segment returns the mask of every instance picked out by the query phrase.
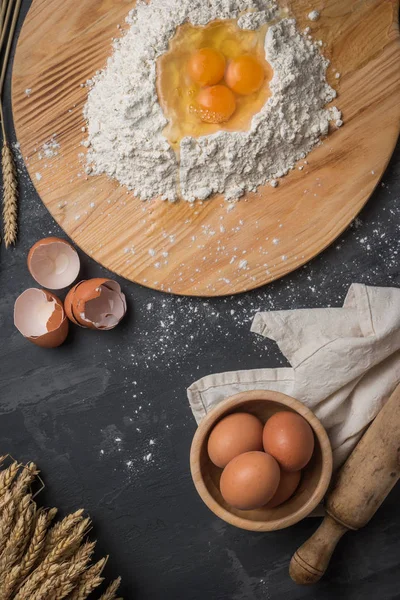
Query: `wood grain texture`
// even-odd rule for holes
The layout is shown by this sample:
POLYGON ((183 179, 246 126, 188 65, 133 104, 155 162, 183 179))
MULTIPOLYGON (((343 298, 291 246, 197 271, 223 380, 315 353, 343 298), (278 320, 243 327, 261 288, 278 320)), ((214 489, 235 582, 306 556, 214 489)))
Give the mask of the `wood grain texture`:
POLYGON ((290 575, 295 582, 301 584, 309 584, 317 582, 325 572, 338 542, 347 530, 357 530, 367 524, 400 478, 400 384, 396 389, 368 429, 339 472, 327 497, 326 506, 327 516, 317 531, 295 552, 290 565, 290 575))
POLYGON ((332 471, 332 451, 328 436, 323 426, 311 410, 295 399, 279 392, 256 390, 237 394, 227 399, 212 410, 199 425, 192 442, 190 460, 192 478, 199 495, 207 506, 220 518, 234 526, 252 531, 273 531, 288 527, 298 522, 310 514, 322 500, 330 482, 332 471), (224 416, 239 411, 248 412, 255 415, 264 423, 275 413, 284 410, 290 410, 303 416, 313 429, 315 440, 314 452, 310 461, 302 471, 300 484, 291 498, 276 508, 263 507, 259 509, 245 511, 233 508, 224 501, 219 490, 219 482, 222 471, 210 461, 207 450, 208 439, 212 429, 224 416))
POLYGON ((343 111, 345 127, 331 133, 325 141, 309 155, 307 167, 302 171, 295 170, 275 189, 267 187, 239 202, 230 213, 224 200, 217 196, 192 208, 185 202, 169 205, 158 200, 143 203, 105 177, 85 177, 79 155, 84 137, 82 110, 88 91, 79 85, 104 66, 110 51, 110 39, 117 34, 117 24, 122 23, 133 2, 104 0, 64 0, 34 0, 19 40, 13 71, 13 107, 17 133, 30 174, 44 203, 61 226, 84 251, 106 267, 127 278, 152 288, 180 294, 214 296, 240 292, 257 287, 282 276, 308 261, 331 243, 348 225, 366 202, 385 169, 398 135, 400 118, 399 94, 400 90, 400 46, 397 22, 398 0, 329 0, 318 23, 310 23, 306 18, 312 3, 308 0, 292 0, 290 7, 301 28, 311 24, 314 36, 325 42, 324 52, 332 61, 328 81, 338 89, 339 97, 337 104, 343 111), (40 148, 55 134, 60 145, 59 154, 48 159, 39 159, 40 148), (335 80, 333 67, 342 74, 339 83, 335 80), (240 259, 247 260, 247 269, 239 268, 240 259))

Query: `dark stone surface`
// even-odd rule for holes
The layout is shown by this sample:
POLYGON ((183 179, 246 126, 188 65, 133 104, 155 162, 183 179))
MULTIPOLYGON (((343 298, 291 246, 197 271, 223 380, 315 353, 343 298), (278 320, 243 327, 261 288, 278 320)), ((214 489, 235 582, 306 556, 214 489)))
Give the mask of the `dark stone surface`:
MULTIPOLYGON (((44 505, 56 505, 64 513, 84 506, 93 518, 99 553, 110 553, 107 576, 123 575, 122 593, 126 599, 177 600, 271 600, 330 599, 399 598, 400 551, 399 487, 395 489, 366 529, 347 535, 337 549, 328 575, 314 588, 297 588, 288 577, 288 564, 293 551, 315 530, 317 522, 311 518, 287 530, 266 534, 254 534, 232 528, 216 518, 200 501, 192 484, 188 465, 189 449, 195 426, 184 391, 195 378, 220 370, 285 365, 276 346, 249 333, 250 321, 257 309, 340 306, 351 282, 399 286, 399 237, 400 147, 398 147, 379 187, 356 222, 329 249, 305 267, 264 289, 232 298, 210 300, 184 299, 156 293, 120 279, 129 303, 129 315, 115 331, 99 333, 72 328, 67 344, 55 351, 46 351, 29 344, 14 328, 12 318, 14 300, 25 288, 35 285, 26 268, 26 256, 31 244, 45 235, 63 235, 39 199, 21 162, 20 238, 17 247, 10 250, 0 247, 0 453, 9 452, 21 461, 34 460, 40 465, 47 487, 40 500, 44 505)), ((108 273, 81 253, 83 279, 108 273)), ((6 112, 10 123, 9 80, 6 89, 6 112)), ((26 14, 30 1, 24 1, 23 8, 26 14)))

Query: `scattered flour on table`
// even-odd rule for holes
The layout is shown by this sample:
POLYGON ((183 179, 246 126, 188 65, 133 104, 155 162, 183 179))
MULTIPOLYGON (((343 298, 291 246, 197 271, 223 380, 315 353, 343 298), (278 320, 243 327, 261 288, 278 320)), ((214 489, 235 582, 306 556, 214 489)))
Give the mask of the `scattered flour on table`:
MULTIPOLYGON (((157 195, 174 202, 177 198, 177 184, 179 180, 181 196, 186 200, 205 199, 214 193, 223 193, 228 200, 236 199, 270 180, 283 176, 327 134, 333 110, 324 108, 337 94, 326 82, 326 69, 329 63, 320 53, 319 45, 297 31, 294 20, 285 18, 268 28, 265 43, 266 58, 275 72, 270 87, 272 95, 259 113, 254 116, 249 130, 244 132, 221 132, 198 138, 186 137, 180 143, 180 162, 162 132, 168 122, 158 101, 156 86, 156 59, 167 51, 169 42, 179 25, 188 21, 195 25, 204 25, 216 19, 239 18, 239 27, 252 29, 270 21, 277 12, 276 3, 257 0, 213 0, 203 3, 186 0, 153 0, 148 4, 141 2, 130 12, 127 21, 130 26, 125 36, 114 43, 114 50, 105 70, 96 74, 88 83, 90 90, 84 112, 87 121, 88 139, 83 143, 88 148, 87 161, 93 175, 104 173, 120 182, 142 199, 150 199, 157 195)), ((341 116, 337 110, 336 121, 341 116)))
POLYGON ((315 10, 312 10, 308 15, 308 19, 312 21, 317 21, 320 17, 320 15, 319 11, 315 10))
POLYGON ((40 151, 38 156, 40 160, 47 158, 51 158, 58 155, 59 150, 61 145, 57 141, 55 133, 49 141, 44 143, 40 151))

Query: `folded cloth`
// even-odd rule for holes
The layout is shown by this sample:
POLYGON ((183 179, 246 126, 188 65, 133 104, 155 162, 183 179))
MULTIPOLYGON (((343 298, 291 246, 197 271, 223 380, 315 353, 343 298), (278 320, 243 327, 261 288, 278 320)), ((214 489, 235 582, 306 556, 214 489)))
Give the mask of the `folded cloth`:
POLYGON ((292 368, 261 369, 229 372, 207 376, 194 383, 188 390, 188 398, 197 423, 220 402, 237 393, 249 390, 273 390, 285 393, 302 402, 314 412, 327 430, 333 448, 334 468, 338 468, 347 458, 369 424, 373 420, 400 380, 400 289, 372 287, 354 283, 349 290, 342 308, 305 309, 259 313, 255 316, 251 331, 276 341, 292 368))

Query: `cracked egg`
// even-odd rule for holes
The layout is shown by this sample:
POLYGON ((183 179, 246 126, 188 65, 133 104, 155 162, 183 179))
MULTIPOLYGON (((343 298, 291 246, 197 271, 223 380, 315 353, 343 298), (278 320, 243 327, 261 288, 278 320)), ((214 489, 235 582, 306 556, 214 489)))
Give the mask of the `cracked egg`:
POLYGON ((209 135, 222 129, 228 131, 243 131, 249 128, 252 117, 261 110, 270 95, 269 83, 274 72, 265 58, 264 42, 268 24, 257 30, 243 30, 238 27, 236 20, 215 21, 204 27, 194 26, 188 23, 179 27, 175 36, 171 41, 169 50, 159 58, 157 65, 157 86, 160 103, 169 122, 163 133, 176 152, 184 136, 196 137, 209 135))

